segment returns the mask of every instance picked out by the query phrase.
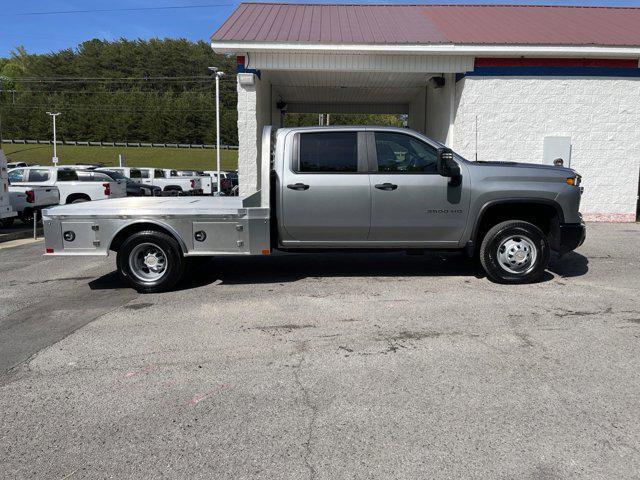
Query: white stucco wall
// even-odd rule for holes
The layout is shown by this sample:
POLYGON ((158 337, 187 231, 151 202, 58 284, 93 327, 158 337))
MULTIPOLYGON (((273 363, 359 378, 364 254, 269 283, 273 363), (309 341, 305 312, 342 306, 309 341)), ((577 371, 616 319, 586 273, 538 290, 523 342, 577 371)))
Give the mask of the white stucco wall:
POLYGON ((436 89, 433 82, 428 82, 427 87, 426 135, 436 140, 451 146, 450 118, 452 110, 451 106, 452 98, 452 89, 456 88, 453 75, 445 75, 445 85, 436 89))
POLYGON ((635 221, 640 161, 640 78, 467 77, 457 83, 454 149, 471 160, 475 155, 475 117, 478 116, 478 160, 503 160, 542 163, 543 151, 544 136, 570 136, 572 140, 571 166, 583 176, 584 192, 581 209, 586 219, 606 221, 635 221))
POLYGON ((426 86, 409 102, 408 121, 408 127, 419 132, 426 134, 426 86))
POLYGON ((238 160, 238 166, 240 195, 249 195, 256 192, 260 188, 259 183, 260 173, 259 169, 260 145, 263 126, 270 124, 272 111, 270 85, 269 76, 263 73, 260 80, 256 75, 254 85, 242 85, 237 82, 238 134, 239 141, 238 160))

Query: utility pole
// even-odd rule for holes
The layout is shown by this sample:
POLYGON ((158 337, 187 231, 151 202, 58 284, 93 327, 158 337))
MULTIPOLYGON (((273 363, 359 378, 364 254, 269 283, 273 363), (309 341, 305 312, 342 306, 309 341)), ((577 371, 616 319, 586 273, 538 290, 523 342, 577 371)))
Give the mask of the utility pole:
POLYGON ((220 123, 219 100, 219 81, 222 76, 224 76, 224 72, 220 71, 217 67, 209 67, 207 68, 215 74, 215 85, 216 107, 216 152, 217 174, 217 183, 216 194, 219 196, 221 192, 221 173, 220 150, 220 123))
POLYGON ((58 112, 54 113, 50 112, 45 112, 52 117, 53 123, 53 154, 52 161, 55 167, 58 163, 57 150, 56 127, 56 117, 61 114, 58 112))

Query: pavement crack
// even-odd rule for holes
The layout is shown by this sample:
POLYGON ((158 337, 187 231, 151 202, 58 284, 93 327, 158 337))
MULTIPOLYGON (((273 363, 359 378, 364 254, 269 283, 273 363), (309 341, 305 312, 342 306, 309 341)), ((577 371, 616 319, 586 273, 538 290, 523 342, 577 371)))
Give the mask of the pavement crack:
POLYGON ((309 472, 309 479, 314 480, 317 478, 317 470, 312 464, 310 458, 313 452, 312 441, 318 414, 318 408, 311 400, 311 395, 309 389, 305 387, 300 378, 300 372, 306 360, 307 342, 304 341, 297 344, 297 348, 299 355, 299 359, 298 363, 294 365, 294 379, 297 386, 301 392, 305 406, 311 411, 311 415, 307 429, 307 433, 306 438, 303 444, 304 450, 304 455, 303 460, 306 467, 309 472))
POLYGON ((565 308, 560 308, 558 312, 555 313, 555 316, 560 318, 574 316, 582 317, 586 316, 601 315, 605 315, 614 313, 611 307, 608 307, 603 309, 591 311, 587 311, 573 310, 565 308))

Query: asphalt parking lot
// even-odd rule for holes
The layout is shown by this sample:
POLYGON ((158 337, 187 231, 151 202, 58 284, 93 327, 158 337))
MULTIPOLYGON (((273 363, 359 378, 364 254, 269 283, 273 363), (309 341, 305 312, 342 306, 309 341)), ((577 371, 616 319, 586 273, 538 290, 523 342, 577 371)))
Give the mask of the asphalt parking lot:
POLYGON ((590 224, 586 245, 554 264, 541 284, 503 287, 484 279, 478 266, 458 254, 295 255, 206 261, 179 291, 157 295, 140 295, 124 287, 114 272, 114 259, 43 259, 41 242, 0 248, 0 476, 6 478, 119 478, 350 479, 502 478, 507 479, 640 478, 640 462, 640 224, 590 224))

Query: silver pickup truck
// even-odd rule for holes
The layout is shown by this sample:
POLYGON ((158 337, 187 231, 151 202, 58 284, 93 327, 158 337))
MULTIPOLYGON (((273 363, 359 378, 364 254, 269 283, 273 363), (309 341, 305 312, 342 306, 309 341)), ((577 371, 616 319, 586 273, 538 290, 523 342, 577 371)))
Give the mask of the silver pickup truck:
POLYGON ((275 250, 292 252, 334 250, 401 250, 417 252, 429 249, 464 250, 471 256, 478 256, 489 278, 501 283, 525 283, 537 280, 547 267, 551 249, 563 253, 576 248, 585 240, 585 229, 579 210, 581 191, 579 174, 570 169, 552 166, 499 162, 474 162, 464 159, 441 144, 411 130, 382 127, 317 127, 273 129, 265 126, 262 137, 259 191, 246 197, 214 197, 126 198, 51 208, 44 212, 46 255, 108 255, 111 250, 117 253, 117 269, 127 282, 142 293, 171 289, 182 277, 188 259, 200 256, 242 255, 269 255, 275 250))

